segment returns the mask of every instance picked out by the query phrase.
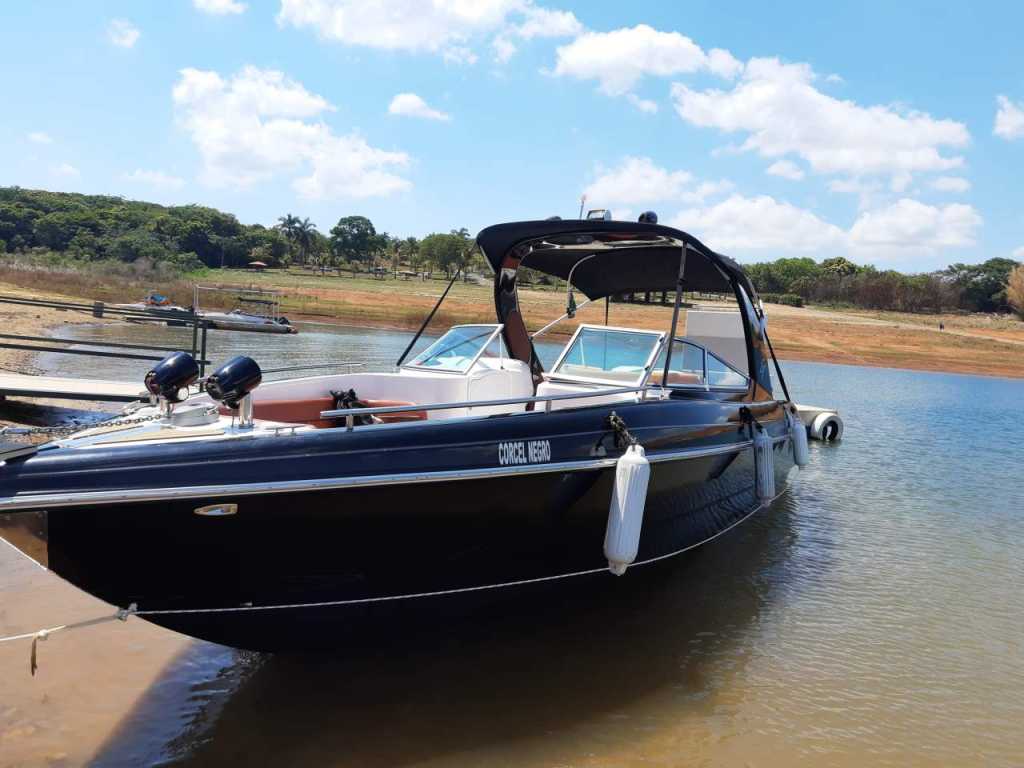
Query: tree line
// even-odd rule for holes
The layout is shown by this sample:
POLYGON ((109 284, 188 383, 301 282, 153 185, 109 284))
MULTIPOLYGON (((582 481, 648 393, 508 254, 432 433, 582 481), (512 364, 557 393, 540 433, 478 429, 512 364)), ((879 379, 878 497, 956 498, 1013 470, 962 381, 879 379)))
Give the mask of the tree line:
POLYGON ((327 235, 320 233, 308 218, 301 219, 291 213, 279 218, 276 229, 290 242, 295 263, 308 266, 338 268, 346 265, 350 266, 388 268, 398 272, 405 265, 413 272, 440 270, 451 276, 455 271, 479 263, 480 258, 468 229, 462 228, 444 233, 432 233, 421 239, 412 236, 398 237, 377 230, 369 219, 363 216, 343 216, 327 235))
POLYGON ((945 269, 929 273, 906 274, 891 270, 880 270, 870 265, 858 265, 841 256, 818 262, 810 258, 783 258, 775 261, 745 265, 745 269, 760 294, 787 303, 798 303, 792 299, 825 304, 846 305, 869 309, 911 312, 940 312, 958 310, 981 312, 1009 312, 1021 305, 1012 282, 1024 280, 1024 266, 1009 258, 992 258, 980 264, 955 263, 945 269))
POLYGON ((241 224, 235 216, 200 205, 167 206, 109 196, 54 192, 7 187, 0 189, 0 253, 53 252, 84 261, 110 260, 124 262, 146 260, 187 272, 203 268, 244 267, 256 260, 274 268, 294 264, 336 268, 398 267, 404 263, 415 269, 441 270, 449 274, 470 264, 476 258, 472 240, 466 228, 428 235, 422 239, 394 237, 385 232, 377 232, 371 221, 363 216, 342 217, 327 235, 320 233, 310 220, 286 213, 274 227, 241 224))
MULTIPOLYGON (((274 268, 294 264, 322 268, 342 268, 453 272, 479 266, 482 260, 466 228, 431 234, 421 239, 378 232, 370 220, 362 216, 343 216, 325 235, 310 220, 290 213, 280 217, 276 226, 242 225, 233 215, 200 205, 166 206, 114 197, 0 187, 0 253, 53 252, 84 261, 107 260, 126 262, 145 260, 187 272, 202 268, 243 267, 256 260, 274 268)), ((745 266, 761 295, 795 303, 804 301, 913 312, 936 312, 957 309, 1000 313, 1015 308, 1024 315, 1024 268, 1012 259, 996 258, 972 265, 958 263, 936 272, 912 275, 853 263, 841 256, 818 262, 810 258, 788 258, 745 266)))

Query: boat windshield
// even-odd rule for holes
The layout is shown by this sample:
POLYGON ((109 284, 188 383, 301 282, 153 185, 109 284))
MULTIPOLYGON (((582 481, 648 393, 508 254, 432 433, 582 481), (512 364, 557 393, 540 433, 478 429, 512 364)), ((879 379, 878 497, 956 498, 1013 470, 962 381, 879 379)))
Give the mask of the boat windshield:
POLYGON ((467 373, 479 357, 484 354, 496 356, 502 354, 499 338, 496 344, 491 344, 501 329, 502 325, 490 324, 487 325, 467 325, 455 326, 410 361, 406 366, 422 369, 460 373, 467 373))
POLYGON ((581 326, 553 368, 552 377, 565 379, 606 382, 627 385, 640 384, 655 355, 659 351, 664 334, 659 333, 591 326, 581 326))

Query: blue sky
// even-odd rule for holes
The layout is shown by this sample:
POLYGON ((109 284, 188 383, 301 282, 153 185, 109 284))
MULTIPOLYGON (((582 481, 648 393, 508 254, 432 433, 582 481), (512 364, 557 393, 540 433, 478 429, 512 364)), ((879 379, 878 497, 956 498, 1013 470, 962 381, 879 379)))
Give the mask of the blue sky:
POLYGON ((464 226, 473 231, 497 221, 575 214, 584 191, 590 207, 608 207, 621 219, 648 209, 746 262, 792 255, 835 256, 916 272, 996 256, 1024 257, 1024 45, 1024 5, 1011 3, 864 2, 839 4, 670 2, 571 3, 560 0, 181 0, 64 3, 6 3, 0 13, 7 65, 0 72, 0 184, 108 194, 167 203, 202 203, 233 212, 244 222, 270 224, 286 212, 311 217, 324 232, 342 215, 362 214, 393 235, 418 235, 464 226))

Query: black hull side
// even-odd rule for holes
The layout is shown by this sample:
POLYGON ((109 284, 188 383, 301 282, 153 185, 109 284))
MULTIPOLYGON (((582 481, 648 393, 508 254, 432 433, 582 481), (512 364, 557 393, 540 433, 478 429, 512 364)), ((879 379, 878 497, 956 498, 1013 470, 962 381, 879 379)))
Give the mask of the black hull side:
MULTIPOLYGON (((342 601, 369 601, 339 606, 251 611, 147 615, 149 620, 197 637, 248 649, 294 648, 336 641, 338 629, 359 626, 368 619, 471 616, 483 606, 523 594, 530 600, 574 584, 609 584, 603 547, 616 458, 622 452, 607 424, 608 406, 400 427, 316 431, 302 435, 161 445, 50 449, 0 468, 0 534, 76 586, 115 605, 156 611, 342 601), (196 513, 209 505, 238 505, 233 514, 213 517, 196 513), (383 601, 378 598, 459 590, 457 594, 383 601), (525 446, 546 445, 541 455, 530 455, 525 446), (521 447, 511 456, 500 448, 511 444, 521 447), (477 589, 511 581, 516 587, 477 589), (585 570, 595 573, 559 579, 585 570)), ((743 402, 673 399, 615 406, 646 449, 652 471, 638 561, 664 557, 700 544, 738 524, 758 508, 750 428, 743 423, 743 402)), ((784 488, 793 455, 780 405, 746 403, 775 438, 776 488, 784 488)))
MULTIPOLYGON (((67 580, 118 607, 136 603, 141 611, 353 600, 456 590, 515 582, 516 586, 406 599, 309 608, 147 616, 153 622, 182 633, 231 646, 259 650, 282 650, 337 646, 349 631, 383 624, 400 629, 406 622, 456 621, 512 600, 566 600, 575 589, 600 589, 616 577, 607 572, 602 548, 615 469, 519 475, 484 479, 251 496, 241 499, 237 515, 204 519, 193 512, 198 505, 225 501, 212 498, 76 509, 57 509, 47 512, 49 567, 67 580), (564 579, 549 578, 589 570, 598 572, 564 579)), ((755 495, 753 450, 748 447, 735 453, 654 463, 638 562, 666 557, 704 542, 739 524, 761 506, 755 495)), ((780 441, 775 448, 776 484, 781 492, 792 466, 790 443, 780 441)))

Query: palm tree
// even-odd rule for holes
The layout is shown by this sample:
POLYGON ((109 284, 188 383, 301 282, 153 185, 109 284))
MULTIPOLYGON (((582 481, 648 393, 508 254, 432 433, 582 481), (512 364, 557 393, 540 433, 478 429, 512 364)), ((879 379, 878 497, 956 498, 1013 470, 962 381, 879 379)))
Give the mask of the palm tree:
POLYGON ((298 251, 300 264, 306 264, 313 241, 316 228, 309 218, 302 219, 290 213, 278 218, 278 228, 294 249, 298 251))
POLYGON ((294 238, 299 248, 302 264, 306 261, 313 243, 314 238, 317 231, 315 226, 308 217, 300 221, 296 217, 296 222, 294 226, 294 238))
POLYGON ((419 255, 419 241, 415 236, 410 236, 401 241, 399 247, 401 252, 407 259, 412 271, 418 271, 418 267, 420 262, 419 255))

